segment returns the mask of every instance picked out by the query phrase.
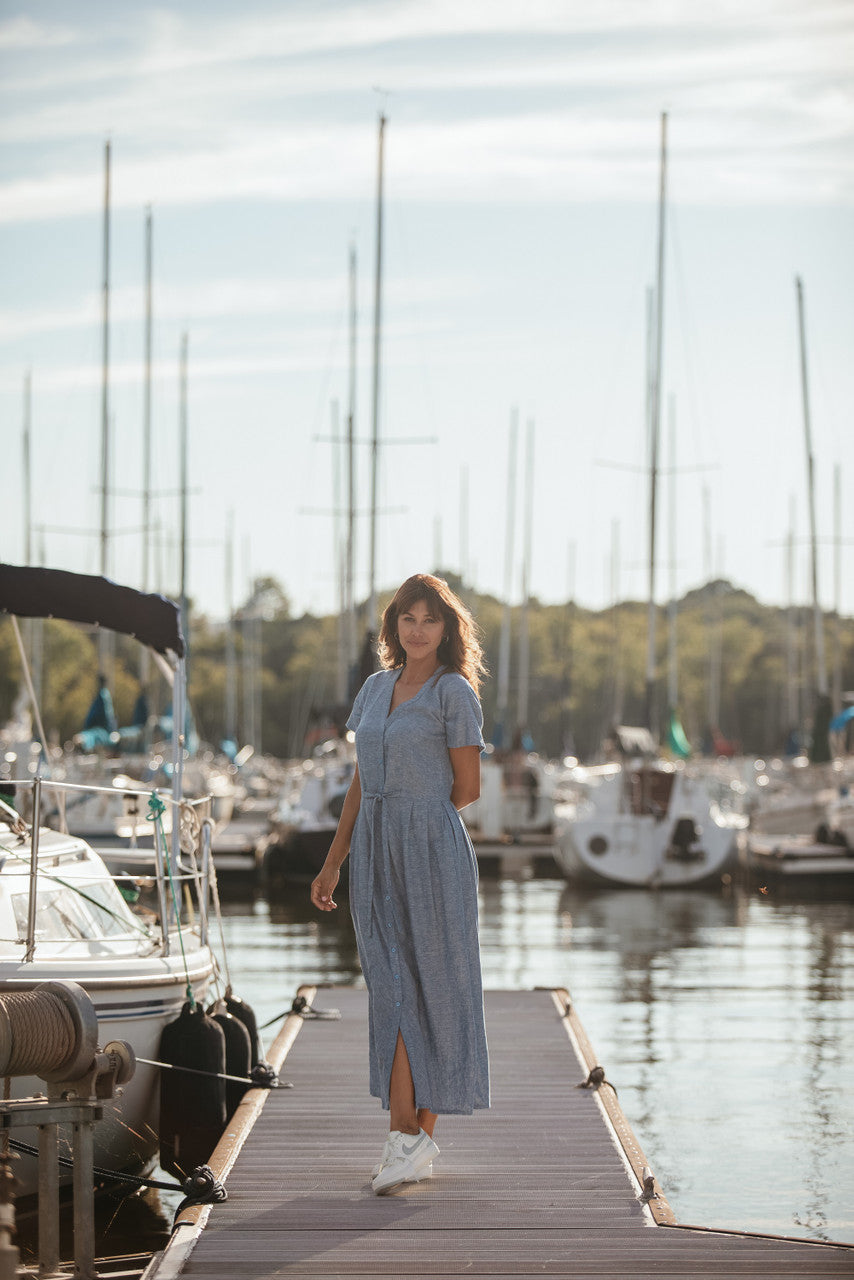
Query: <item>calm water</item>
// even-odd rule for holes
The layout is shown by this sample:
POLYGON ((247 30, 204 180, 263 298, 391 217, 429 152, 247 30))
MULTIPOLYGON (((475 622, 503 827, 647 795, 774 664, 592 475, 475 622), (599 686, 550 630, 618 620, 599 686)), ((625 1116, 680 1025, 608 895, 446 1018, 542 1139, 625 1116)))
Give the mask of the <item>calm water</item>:
MULTIPOLYGON (((524 989, 539 985, 566 985, 608 1076, 679 1221, 854 1242, 854 905, 838 901, 786 902, 735 889, 727 897, 695 890, 660 894, 625 891, 579 892, 554 879, 482 879, 481 884, 481 941, 486 987, 524 989)), ((345 904, 332 916, 315 913, 297 888, 283 902, 225 900, 225 931, 234 986, 254 1006, 260 1023, 285 1009, 301 981, 347 983, 360 982, 355 940, 345 904)))
MULTIPOLYGON (((481 933, 485 985, 494 989, 568 985, 586 1031, 678 1219, 682 1222, 854 1242, 854 905, 840 901, 786 902, 736 889, 729 896, 692 892, 571 891, 561 879, 481 880, 481 933)), ((294 888, 285 901, 235 896, 224 887, 224 929, 234 990, 253 1005, 260 1023, 287 1010, 299 983, 310 981, 346 984, 361 982, 354 937, 346 905, 323 917, 308 905, 307 890, 294 888)), ((150 1195, 100 1207, 99 1253, 163 1247, 179 1195, 150 1195)), ((335 1004, 332 993, 320 993, 318 1007, 335 1004)), ((577 1071, 567 1046, 567 1071, 577 1071)), ((276 1026, 264 1033, 270 1044, 276 1026)))

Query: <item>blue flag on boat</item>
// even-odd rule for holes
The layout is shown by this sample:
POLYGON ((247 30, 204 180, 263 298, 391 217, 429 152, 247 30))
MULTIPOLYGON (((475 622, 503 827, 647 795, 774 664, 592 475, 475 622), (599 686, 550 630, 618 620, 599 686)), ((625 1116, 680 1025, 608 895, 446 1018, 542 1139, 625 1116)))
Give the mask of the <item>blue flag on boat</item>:
POLYGON ((854 717, 854 705, 845 709, 832 718, 829 725, 829 730, 833 732, 837 732, 843 729, 854 717))

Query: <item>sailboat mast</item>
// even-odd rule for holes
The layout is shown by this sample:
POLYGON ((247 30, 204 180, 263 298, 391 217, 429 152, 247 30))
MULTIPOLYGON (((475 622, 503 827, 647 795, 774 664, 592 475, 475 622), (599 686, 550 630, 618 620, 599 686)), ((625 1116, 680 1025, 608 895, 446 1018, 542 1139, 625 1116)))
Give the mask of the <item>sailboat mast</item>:
POLYGON ((371 486, 369 570, 369 612, 368 626, 371 630, 376 623, 377 611, 376 569, 377 565, 377 516, 378 494, 379 426, 381 303, 383 229, 383 177, 385 116, 380 114, 379 123, 376 216, 376 241, 373 340, 372 425, 371 450, 371 486))
POLYGON ((355 244, 351 243, 349 255, 349 376, 347 432, 347 516, 345 582, 345 604, 347 623, 346 649, 347 659, 348 696, 351 691, 349 687, 357 658, 357 645, 354 582, 356 494, 355 451, 356 358, 357 354, 357 260, 355 244))
POLYGON ((786 723, 784 728, 787 735, 797 731, 800 735, 801 723, 797 685, 796 635, 797 628, 794 599, 795 565, 795 500, 793 495, 790 499, 789 529, 787 534, 785 553, 786 599, 786 673, 785 706, 786 723))
POLYGON ((32 564, 32 505, 31 432, 31 371, 27 371, 24 380, 23 413, 23 460, 24 482, 24 562, 28 566, 32 564))
POLYGON ((333 465, 333 542, 338 591, 335 700, 340 707, 347 701, 347 670, 348 664, 346 650, 347 613, 346 598, 346 535, 341 534, 342 496, 342 443, 340 433, 340 412, 338 399, 332 399, 330 406, 330 418, 333 465))
POLYGON ((109 418, 109 355, 110 285, 110 175, 111 145, 109 140, 105 143, 104 164, 104 197, 102 254, 103 272, 102 295, 102 376, 101 399, 101 488, 100 531, 100 571, 102 576, 108 575, 110 441, 109 418))
POLYGON ((838 463, 834 466, 833 515, 834 539, 834 645, 832 695, 834 711, 839 711, 842 704, 842 655, 840 617, 841 595, 841 549, 842 545, 841 530, 842 493, 841 468, 838 463))
POLYGON ((708 640, 708 660, 707 719, 710 732, 720 729, 721 667, 722 651, 722 596, 719 582, 712 583, 715 576, 715 566, 712 548, 712 536, 710 494, 708 487, 704 485, 703 492, 704 553, 704 577, 707 584, 706 625, 708 640))
POLYGON ((620 578, 621 559, 620 542, 620 522, 614 518, 611 524, 610 572, 610 595, 613 613, 613 687, 612 720, 613 725, 620 724, 623 718, 623 703, 622 644, 621 626, 622 620, 622 606, 620 596, 621 583, 620 578))
POLYGON ((807 465, 807 478, 810 532, 810 557, 813 606, 817 694, 824 698, 828 692, 828 686, 822 614, 819 603, 817 537, 814 462, 812 443, 807 368, 803 289, 801 278, 796 276, 796 285, 800 347, 800 364, 807 465))
POLYGON ((143 541, 142 583, 143 591, 147 592, 151 589, 150 574, 152 455, 151 424, 152 332, 152 211, 150 205, 146 209, 145 232, 145 301, 143 417, 143 509, 142 513, 143 541))
MULTIPOLYGON (((147 205, 145 218, 144 349, 143 409, 143 480, 142 523, 142 589, 147 593, 151 588, 150 550, 151 545, 152 469, 151 406, 152 338, 152 220, 151 207, 147 205)), ((147 646, 140 646, 139 666, 140 682, 145 687, 149 677, 149 651, 147 646)))
POLYGON ((661 132, 657 265, 654 332, 651 365, 650 412, 649 425, 650 453, 649 563, 648 568, 649 591, 648 610, 648 642, 646 672, 646 724, 653 732, 656 660, 655 569, 656 517, 663 341, 665 212, 666 208, 666 162, 667 114, 661 113, 661 132))
POLYGON ((677 635, 677 603, 676 594, 677 588, 676 559, 677 550, 676 495, 676 446, 675 397, 671 395, 669 399, 669 440, 670 450, 669 504, 669 587, 668 626, 668 698, 669 710, 672 715, 677 708, 678 696, 677 635))
POLYGON ((188 335, 186 331, 182 334, 180 350, 179 432, 180 446, 180 593, 181 622, 184 632, 185 642, 189 642, 189 629, 187 592, 188 496, 188 429, 187 396, 188 335))
POLYGON ((227 522, 225 556, 226 620, 225 651, 226 663, 225 712, 225 740, 237 743, 236 661, 234 627, 234 511, 229 509, 227 522))
POLYGON ((530 588, 532 553, 534 441, 534 422, 529 420, 527 427, 526 450, 525 509, 524 520, 522 576, 522 613, 519 650, 519 682, 517 712, 517 728, 524 733, 528 729, 529 707, 530 641, 530 588))
POLYGON ((518 410, 514 408, 511 415, 509 438, 507 491, 505 522, 505 557, 502 624, 500 636, 497 689, 496 724, 498 741, 496 745, 504 746, 508 727, 511 632, 511 604, 513 559, 515 542, 515 491, 518 420, 518 410))

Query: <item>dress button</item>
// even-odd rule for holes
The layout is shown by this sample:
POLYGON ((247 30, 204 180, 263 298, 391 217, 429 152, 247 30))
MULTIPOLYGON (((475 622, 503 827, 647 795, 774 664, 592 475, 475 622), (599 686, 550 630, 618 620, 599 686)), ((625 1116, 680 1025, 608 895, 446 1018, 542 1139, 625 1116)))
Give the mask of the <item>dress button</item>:
POLYGON ((400 1007, 400 1001, 398 1001, 395 1003, 395 1007, 400 1007))
POLYGON ((392 947, 391 950, 391 954, 395 954, 396 952, 396 947, 392 947))

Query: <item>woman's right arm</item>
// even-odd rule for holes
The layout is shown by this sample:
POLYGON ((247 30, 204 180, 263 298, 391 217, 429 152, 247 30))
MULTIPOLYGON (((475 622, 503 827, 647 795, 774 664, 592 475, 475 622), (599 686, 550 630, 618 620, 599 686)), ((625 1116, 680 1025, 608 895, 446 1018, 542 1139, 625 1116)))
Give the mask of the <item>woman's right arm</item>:
POLYGON ((335 834, 323 867, 311 885, 311 901, 319 910, 328 911, 335 910, 337 906, 332 896, 339 879, 340 868, 349 852, 351 839, 361 804, 361 788, 358 764, 346 796, 335 834))

